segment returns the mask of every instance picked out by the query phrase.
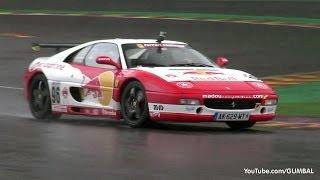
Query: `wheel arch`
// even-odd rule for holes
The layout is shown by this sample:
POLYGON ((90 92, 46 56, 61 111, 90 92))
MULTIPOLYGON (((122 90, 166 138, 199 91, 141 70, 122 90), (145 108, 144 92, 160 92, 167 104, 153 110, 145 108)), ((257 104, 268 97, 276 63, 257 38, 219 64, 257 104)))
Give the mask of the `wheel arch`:
POLYGON ((42 104, 40 109, 35 109, 34 105, 34 101, 32 101, 32 94, 31 90, 33 90, 34 84, 38 82, 39 82, 39 80, 44 82, 45 86, 49 87, 47 76, 42 71, 38 70, 39 71, 32 71, 26 82, 25 80, 26 85, 25 90, 29 99, 29 105, 31 113, 36 119, 56 119, 60 117, 61 115, 60 113, 56 113, 52 111, 51 102, 51 96, 50 89, 47 89, 48 92, 46 100, 44 100, 43 104, 42 104))
POLYGON ((129 83, 133 81, 137 81, 142 84, 142 85, 144 88, 145 89, 144 85, 143 84, 139 79, 133 77, 129 78, 122 82, 119 88, 118 97, 119 97, 119 101, 121 104, 121 99, 120 101, 122 93, 125 88, 129 83))
POLYGON ((29 92, 30 90, 30 85, 34 77, 40 74, 42 74, 46 77, 45 73, 43 71, 39 70, 34 70, 36 71, 28 72, 26 73, 24 77, 24 94, 27 100, 30 100, 29 92))
MULTIPOLYGON (((142 82, 138 79, 134 77, 131 77, 123 81, 119 87, 118 93, 117 94, 117 98, 116 98, 118 101, 121 108, 121 99, 122 93, 127 85, 131 82, 136 81, 140 83, 141 83, 144 88, 145 90, 145 88, 142 82)), ((120 110, 120 115, 122 119, 122 115, 120 110)))
POLYGON ((151 121, 149 116, 148 99, 147 94, 147 90, 145 86, 142 82, 142 81, 134 77, 126 79, 123 83, 122 81, 120 88, 119 86, 120 110, 120 117, 124 119, 127 124, 131 127, 137 128, 138 127, 144 127, 150 125, 151 121), (134 87, 138 84, 137 83, 139 84, 141 90, 143 90, 145 95, 144 106, 144 108, 141 112, 139 117, 135 117, 138 119, 132 121, 130 118, 128 120, 128 116, 126 119, 126 114, 125 110, 126 105, 121 103, 123 102, 121 101, 125 100, 126 96, 123 96, 127 89, 133 87, 134 87), (136 82, 132 84, 136 84, 134 86, 130 86, 130 82, 131 84, 132 82, 136 82), (136 122, 134 121, 139 120, 136 122))

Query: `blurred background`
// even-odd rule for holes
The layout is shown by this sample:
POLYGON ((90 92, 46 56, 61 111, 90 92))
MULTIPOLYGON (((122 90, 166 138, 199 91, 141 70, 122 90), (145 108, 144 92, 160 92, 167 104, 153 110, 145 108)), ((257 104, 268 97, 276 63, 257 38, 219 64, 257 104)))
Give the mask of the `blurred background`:
MULTIPOLYGON (((177 0, 13 0, 0 0, 0 141, 4 143, 0 148, 0 179, 89 179, 210 179, 214 177, 226 179, 247 179, 248 175, 244 175, 243 168, 267 168, 310 167, 317 173, 306 178, 319 179, 319 158, 320 98, 320 12, 320 0, 314 0, 177 0), (222 125, 213 124, 183 124, 176 125, 168 124, 148 129, 129 129, 121 123, 83 117, 65 117, 61 120, 40 122, 33 120, 29 112, 27 102, 23 99, 22 84, 22 76, 29 63, 36 57, 53 55, 56 51, 46 50, 39 52, 32 52, 31 47, 32 42, 81 43, 98 39, 121 38, 157 38, 159 31, 166 31, 168 39, 186 42, 212 59, 222 55, 230 60, 229 68, 239 69, 250 73, 262 79, 276 90, 279 95, 278 117, 273 121, 258 124, 254 129, 243 132, 232 132, 222 125)), ((283 178, 284 176, 265 176, 256 176, 258 179, 283 178)), ((295 178, 305 178, 305 176, 289 176, 295 178)))
POLYGON ((89 0, 60 0, 56 1, 52 0, 30 0, 26 1, 22 0, 1 0, 1 8, 8 9, 34 9, 61 10, 102 11, 138 11, 161 12, 172 12, 214 13, 231 14, 254 15, 261 15, 302 17, 319 18, 319 13, 320 9, 318 0, 275 0, 271 1, 267 0, 89 0))

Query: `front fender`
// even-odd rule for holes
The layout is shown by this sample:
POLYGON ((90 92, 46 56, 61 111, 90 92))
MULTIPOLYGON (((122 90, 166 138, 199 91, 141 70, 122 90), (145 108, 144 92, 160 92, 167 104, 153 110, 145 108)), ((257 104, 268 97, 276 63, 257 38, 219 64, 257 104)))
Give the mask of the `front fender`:
POLYGON ((116 101, 120 101, 121 93, 124 88, 126 84, 133 80, 138 81, 142 84, 147 92, 171 93, 174 94, 179 93, 179 89, 171 83, 170 83, 159 77, 151 73, 139 70, 132 70, 128 69, 130 70, 124 70, 122 71, 118 74, 116 74, 115 86, 114 93, 114 98, 116 101))
POLYGON ((179 93, 179 89, 171 83, 170 83, 163 79, 151 73, 139 70, 126 70, 122 72, 122 77, 119 82, 119 85, 120 87, 125 84, 126 80, 133 79, 140 81, 143 85, 146 91, 159 92, 165 93, 163 92, 170 93, 179 93))

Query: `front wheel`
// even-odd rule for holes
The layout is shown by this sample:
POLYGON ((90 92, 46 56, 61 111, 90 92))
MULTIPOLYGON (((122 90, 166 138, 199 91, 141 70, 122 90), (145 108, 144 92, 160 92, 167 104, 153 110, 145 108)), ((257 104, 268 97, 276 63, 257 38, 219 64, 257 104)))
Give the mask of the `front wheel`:
POLYGON ((131 81, 133 82, 128 83, 124 89, 121 96, 121 112, 124 119, 127 124, 131 127, 137 128, 138 127, 143 127, 149 124, 150 122, 149 118, 148 103, 146 97, 144 88, 140 82, 136 81, 131 81))
POLYGON ((231 129, 236 130, 242 130, 250 128, 255 125, 256 122, 248 121, 239 121, 235 122, 226 122, 226 123, 231 129))
POLYGON ((29 98, 30 96, 29 105, 30 109, 33 116, 38 119, 55 119, 60 117, 62 115, 58 114, 53 114, 51 108, 51 102, 50 93, 48 85, 47 78, 42 74, 37 74, 32 80, 29 87, 29 98))

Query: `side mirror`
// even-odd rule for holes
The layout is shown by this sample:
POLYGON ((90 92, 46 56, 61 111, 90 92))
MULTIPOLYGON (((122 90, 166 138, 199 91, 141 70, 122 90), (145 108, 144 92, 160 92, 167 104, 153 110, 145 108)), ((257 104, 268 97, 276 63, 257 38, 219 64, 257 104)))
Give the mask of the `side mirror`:
POLYGON ((222 67, 226 66, 229 62, 228 59, 227 59, 224 57, 220 57, 216 58, 215 62, 218 66, 222 67))
POLYGON ((105 56, 99 56, 98 58, 97 56, 96 63, 99 64, 110 65, 114 66, 118 69, 121 69, 120 65, 113 60, 109 57, 105 56))

